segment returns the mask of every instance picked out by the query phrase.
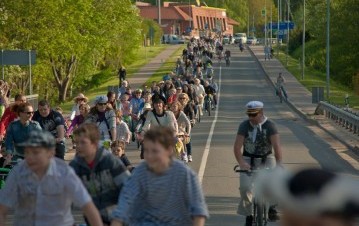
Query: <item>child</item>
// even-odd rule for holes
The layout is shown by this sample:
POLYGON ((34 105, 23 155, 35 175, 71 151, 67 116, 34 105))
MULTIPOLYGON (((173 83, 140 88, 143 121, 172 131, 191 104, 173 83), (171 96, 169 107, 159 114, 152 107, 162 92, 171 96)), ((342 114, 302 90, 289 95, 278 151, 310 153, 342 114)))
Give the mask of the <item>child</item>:
POLYGON ((128 124, 126 125, 130 125, 131 121, 132 107, 130 103, 130 101, 128 101, 129 97, 130 96, 126 93, 120 96, 120 105, 119 109, 122 113, 122 119, 128 124))
POLYGON ((107 151, 102 147, 98 145, 101 137, 97 125, 93 123, 83 123, 74 132, 74 138, 76 142, 76 148, 77 154, 74 159, 70 162, 70 166, 74 169, 75 173, 79 176, 93 199, 96 206, 99 210, 104 224, 109 225, 111 220, 110 217, 112 211, 120 194, 120 190, 123 185, 130 175, 130 174, 120 159, 117 158, 107 151))
POLYGON ((28 140, 18 145, 25 147, 25 160, 18 163, 11 171, 6 180, 5 186, 0 191, 0 225, 5 225, 7 211, 11 208, 15 210, 13 219, 15 225, 58 225, 71 226, 75 223, 71 212, 72 204, 81 208, 91 225, 103 225, 99 213, 91 199, 90 195, 72 169, 68 166, 66 162, 54 157, 56 144, 55 139, 52 134, 46 131, 35 130, 30 133, 28 140))
POLYGON ((128 125, 123 121, 122 120, 122 114, 121 110, 117 110, 116 113, 116 133, 117 139, 115 140, 123 141, 127 144, 129 144, 131 137, 131 132, 129 129, 128 125))
POLYGON ((125 143, 122 141, 117 140, 111 144, 111 148, 112 152, 115 156, 119 157, 123 163, 127 168, 130 171, 134 170, 132 169, 134 168, 125 154, 125 143))

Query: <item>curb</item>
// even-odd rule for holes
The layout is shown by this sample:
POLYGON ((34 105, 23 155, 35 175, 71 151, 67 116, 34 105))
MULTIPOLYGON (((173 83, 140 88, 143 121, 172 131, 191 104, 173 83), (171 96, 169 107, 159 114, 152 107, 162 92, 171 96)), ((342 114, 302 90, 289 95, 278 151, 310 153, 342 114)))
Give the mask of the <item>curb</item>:
MULTIPOLYGON (((359 157, 359 147, 354 145, 350 144, 343 139, 339 137, 324 127, 316 120, 309 117, 306 113, 299 109, 294 104, 287 100, 283 101, 295 112, 303 119, 312 125, 314 125, 318 127, 323 130, 335 139, 339 141, 348 148, 348 149, 353 151, 353 153, 358 155, 359 157)), ((252 56, 255 58, 261 69, 264 73, 267 79, 271 85, 274 90, 275 88, 275 84, 267 73, 262 64, 254 53, 252 49, 251 48, 247 46, 247 48, 252 56)))

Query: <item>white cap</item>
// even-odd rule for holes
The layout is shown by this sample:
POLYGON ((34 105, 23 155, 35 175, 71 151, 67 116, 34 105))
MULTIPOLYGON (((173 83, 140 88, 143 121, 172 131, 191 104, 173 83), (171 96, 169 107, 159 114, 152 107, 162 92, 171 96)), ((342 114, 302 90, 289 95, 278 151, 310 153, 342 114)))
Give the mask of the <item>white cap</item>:
POLYGON ((248 113, 255 113, 259 111, 261 108, 262 110, 264 106, 263 102, 257 101, 251 101, 246 104, 247 112, 248 113))

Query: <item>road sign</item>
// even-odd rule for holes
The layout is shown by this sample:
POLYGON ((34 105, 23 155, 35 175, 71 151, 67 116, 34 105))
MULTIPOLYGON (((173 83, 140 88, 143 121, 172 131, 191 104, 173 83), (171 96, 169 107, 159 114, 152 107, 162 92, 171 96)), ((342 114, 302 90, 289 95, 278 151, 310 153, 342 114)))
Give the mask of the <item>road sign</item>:
POLYGON ((36 52, 32 50, 31 51, 27 50, 1 50, 0 65, 34 65, 36 62, 36 52))
MULTIPOLYGON (((295 24, 293 23, 295 22, 280 22, 279 25, 279 30, 284 30, 288 29, 288 25, 289 27, 289 29, 294 29, 295 24)), ((272 29, 278 29, 278 23, 274 23, 276 22, 272 23, 272 29)), ((271 23, 268 23, 267 28, 267 29, 271 29, 271 23)))

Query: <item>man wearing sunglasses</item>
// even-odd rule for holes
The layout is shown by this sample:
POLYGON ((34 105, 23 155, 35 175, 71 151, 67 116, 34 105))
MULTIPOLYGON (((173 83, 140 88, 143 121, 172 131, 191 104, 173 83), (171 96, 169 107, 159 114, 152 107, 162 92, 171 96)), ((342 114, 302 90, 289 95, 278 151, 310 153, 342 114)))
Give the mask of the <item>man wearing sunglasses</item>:
POLYGON ((41 100, 38 104, 38 110, 34 112, 33 120, 39 122, 40 125, 42 129, 47 131, 51 133, 54 137, 56 141, 55 156, 61 159, 64 159, 66 149, 65 142, 65 121, 63 117, 60 113, 56 111, 51 109, 49 102, 46 100, 41 100))
MULTIPOLYGON (((269 120, 264 114, 263 110, 264 104, 259 101, 251 101, 246 104, 248 119, 241 123, 238 130, 234 146, 234 154, 242 170, 249 170, 261 168, 272 168, 281 163, 282 159, 282 153, 277 129, 273 121, 269 120)), ((246 216, 246 226, 252 225, 253 218, 252 213, 253 196, 252 194, 253 180, 252 176, 245 174, 240 174, 240 191, 241 197, 238 209, 238 214, 246 216)), ((277 220, 276 210, 272 207, 269 210, 269 220, 277 220)))

